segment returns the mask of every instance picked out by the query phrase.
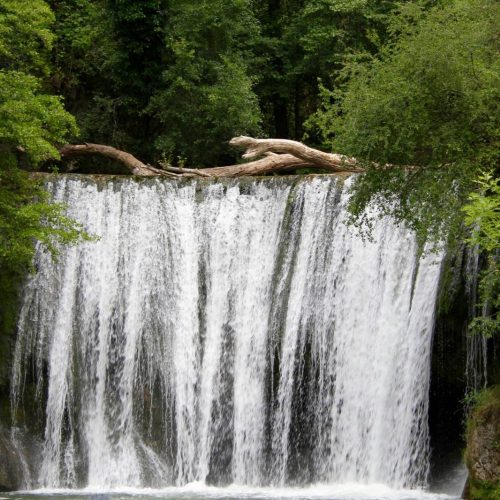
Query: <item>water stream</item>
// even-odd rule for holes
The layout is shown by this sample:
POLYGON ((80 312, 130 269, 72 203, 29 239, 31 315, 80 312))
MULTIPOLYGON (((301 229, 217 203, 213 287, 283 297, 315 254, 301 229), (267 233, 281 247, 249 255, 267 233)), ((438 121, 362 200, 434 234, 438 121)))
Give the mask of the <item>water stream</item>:
POLYGON ((375 220, 372 241, 367 241, 345 223, 347 192, 333 177, 230 182, 134 180, 94 181, 66 177, 48 184, 55 199, 66 203, 70 214, 101 239, 64 250, 56 262, 39 248, 35 263, 37 272, 25 286, 12 377, 13 410, 22 405, 25 380, 32 374, 45 416, 41 462, 34 488, 85 488, 95 491, 132 488, 174 488, 179 496, 188 485, 210 485, 264 491, 266 498, 295 487, 321 483, 338 489, 329 498, 344 498, 341 485, 355 485, 363 491, 401 491, 399 498, 414 498, 404 491, 425 487, 429 468, 429 443, 427 421, 430 349, 442 255, 429 253, 420 258, 413 233, 387 219, 375 220))

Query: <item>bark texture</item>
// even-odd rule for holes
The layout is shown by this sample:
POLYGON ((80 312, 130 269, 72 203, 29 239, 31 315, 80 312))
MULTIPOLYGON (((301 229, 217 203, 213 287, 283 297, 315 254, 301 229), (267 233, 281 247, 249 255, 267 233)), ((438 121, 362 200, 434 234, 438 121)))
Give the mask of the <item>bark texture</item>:
POLYGON ((227 177, 254 176, 277 172, 289 171, 302 168, 316 169, 345 174, 363 171, 354 158, 350 158, 339 154, 326 153, 309 147, 299 142, 283 139, 259 139, 243 136, 233 138, 230 142, 232 146, 244 148, 243 158, 254 160, 249 162, 233 165, 200 169, 182 168, 165 165, 159 168, 144 163, 129 153, 117 149, 111 146, 87 143, 76 145, 66 145, 59 150, 62 159, 70 159, 74 157, 85 155, 101 155, 119 162, 129 170, 132 175, 143 176, 190 177, 227 177))

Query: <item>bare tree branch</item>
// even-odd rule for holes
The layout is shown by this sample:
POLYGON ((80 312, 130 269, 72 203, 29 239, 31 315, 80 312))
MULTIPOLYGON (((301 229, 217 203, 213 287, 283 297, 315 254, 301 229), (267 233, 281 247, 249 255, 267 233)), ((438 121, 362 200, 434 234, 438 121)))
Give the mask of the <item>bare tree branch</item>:
POLYGON ((62 159, 68 159, 79 156, 88 155, 100 155, 115 160, 127 168, 131 174, 139 176, 162 176, 174 178, 183 177, 227 177, 254 176, 277 172, 303 168, 325 170, 332 172, 345 174, 363 171, 354 158, 350 158, 343 155, 327 153, 311 148, 299 142, 282 139, 256 139, 249 137, 241 136, 231 139, 230 144, 234 146, 247 148, 243 155, 245 159, 263 157, 253 161, 234 165, 197 169, 166 166, 159 168, 146 164, 139 160, 129 153, 110 146, 90 143, 75 145, 65 145, 59 151, 62 159))

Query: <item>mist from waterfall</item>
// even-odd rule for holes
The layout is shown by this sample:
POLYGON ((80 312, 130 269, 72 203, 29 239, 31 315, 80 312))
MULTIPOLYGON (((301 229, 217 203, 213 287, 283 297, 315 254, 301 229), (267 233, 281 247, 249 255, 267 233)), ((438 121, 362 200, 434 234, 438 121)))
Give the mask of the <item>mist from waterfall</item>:
POLYGON ((30 372, 36 382, 36 395, 45 408, 42 460, 37 485, 43 487, 132 487, 182 485, 195 481, 221 485, 279 486, 318 483, 382 483, 394 488, 423 486, 427 478, 429 447, 427 420, 431 340, 442 255, 429 253, 420 258, 413 233, 387 219, 374 220, 373 241, 363 240, 354 228, 346 225, 347 190, 331 176, 309 178, 245 180, 240 181, 80 180, 72 176, 48 183, 55 199, 68 204, 68 213, 101 239, 64 249, 56 262, 39 248, 35 263, 37 271, 24 288, 12 378, 12 400, 14 408, 22 404, 23 387, 30 372))

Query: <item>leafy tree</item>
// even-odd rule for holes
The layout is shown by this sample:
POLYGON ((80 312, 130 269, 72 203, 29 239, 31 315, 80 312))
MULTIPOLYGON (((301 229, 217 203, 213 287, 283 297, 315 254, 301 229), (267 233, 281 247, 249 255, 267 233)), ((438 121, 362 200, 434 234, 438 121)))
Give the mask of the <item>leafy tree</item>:
POLYGON ((68 134, 77 132, 74 118, 65 111, 60 98, 43 93, 44 82, 41 77, 48 75, 50 68, 49 62, 51 49, 54 37, 50 30, 54 17, 48 5, 43 0, 36 0, 28 4, 11 0, 0 0, 0 142, 5 150, 21 147, 25 149, 31 161, 35 164, 46 158, 58 156, 54 143, 63 142, 68 134))
POLYGON ((20 2, 16 0, 0 0, 0 67, 6 70, 26 70, 33 74, 45 76, 49 73, 49 53, 54 41, 54 35, 51 30, 51 26, 54 21, 54 15, 45 1, 36 0, 27 2, 20 2))
POLYGON ((478 189, 470 194, 468 202, 463 208, 465 215, 465 222, 470 228, 471 234, 468 243, 487 253, 487 260, 485 268, 482 272, 479 288, 479 307, 480 313, 472 322, 470 331, 474 334, 479 334, 489 337, 500 333, 500 268, 499 264, 500 236, 500 180, 490 172, 485 172, 480 175, 476 181, 478 189))
POLYGON ((287 73, 291 88, 297 89, 295 98, 300 101, 296 104, 294 133, 298 139, 304 134, 303 123, 319 106, 319 91, 318 82, 322 81, 324 85, 336 86, 340 84, 339 75, 347 61, 363 59, 377 53, 386 38, 387 26, 397 3, 390 0, 307 0, 300 14, 287 29, 284 35, 287 52, 287 73))
POLYGON ((55 96, 40 93, 41 82, 35 77, 21 72, 0 70, 0 142, 5 145, 10 145, 12 149, 16 147, 22 147, 28 154, 32 162, 36 164, 43 160, 59 157, 55 144, 64 142, 68 134, 76 132, 76 124, 74 118, 64 110, 61 99, 55 96))
POLYGON ((54 80, 58 90, 67 96, 69 110, 75 114, 81 127, 83 140, 106 143, 128 150, 147 160, 154 161, 161 157, 173 159, 185 158, 195 165, 219 163, 228 159, 229 149, 224 143, 233 134, 243 132, 254 133, 258 131, 259 111, 246 61, 251 41, 259 31, 248 1, 208 2, 149 0, 138 2, 127 0, 53 0, 57 21, 56 74, 54 80))
MULTIPOLYGON (((100 125, 103 119, 98 101, 108 94, 112 87, 110 73, 117 48, 112 38, 112 22, 103 2, 87 0, 59 0, 52 3, 55 15, 54 31, 56 38, 53 53, 53 65, 50 80, 52 89, 55 93, 64 95, 68 109, 78 116, 82 137, 87 139, 96 131, 96 120, 100 125), (92 116, 86 124, 85 119, 90 113, 92 116)), ((107 120, 106 125, 111 128, 111 121, 107 120)))
POLYGON ((384 213, 389 213, 413 227, 421 239, 441 239, 446 231, 456 234, 463 221, 462 207, 480 170, 497 168, 499 132, 500 59, 498 55, 498 27, 500 23, 500 5, 492 0, 455 0, 435 7, 427 13, 416 4, 404 4, 391 26, 397 37, 382 50, 380 56, 364 64, 354 63, 348 67, 350 79, 345 92, 323 90, 323 109, 315 115, 314 122, 322 130, 325 144, 333 149, 356 157, 365 162, 368 172, 357 180, 350 209, 359 223, 363 221, 363 211, 369 202, 377 204, 384 213), (375 164, 410 165, 411 169, 397 168, 379 168, 375 164))
POLYGON ((165 38, 167 34, 167 21, 169 13, 167 0, 143 0, 139 2, 132 0, 106 0, 105 5, 112 27, 112 41, 114 48, 109 64, 110 85, 106 91, 111 98, 116 141, 117 145, 127 147, 147 158, 154 157, 153 139, 158 133, 157 122, 145 110, 150 98, 158 87, 165 64, 165 38))
POLYGON ((18 168, 17 159, 10 149, 3 146, 0 150, 0 391, 8 379, 10 336, 14 330, 17 316, 19 294, 21 285, 26 273, 32 268, 32 261, 36 241, 40 242, 46 250, 55 254, 59 245, 73 243, 80 240, 90 238, 81 229, 79 225, 65 215, 65 206, 51 203, 41 180, 36 180, 26 172, 18 168))
POLYGON ((438 5, 427 12, 419 3, 403 4, 398 15, 393 19, 389 30, 394 39, 381 51, 380 56, 366 63, 353 63, 346 70, 350 79, 345 91, 330 91, 323 87, 323 108, 310 120, 322 130, 325 143, 333 149, 359 158, 367 167, 367 173, 359 177, 353 188, 350 208, 355 222, 360 225, 368 221, 364 210, 369 203, 377 205, 382 213, 391 214, 417 231, 420 240, 465 239, 485 254, 486 265, 480 277, 478 315, 471 325, 471 332, 489 336, 500 331, 500 273, 498 264, 500 235, 500 187, 498 183, 498 168, 500 129, 500 60, 498 46, 500 19, 500 4, 491 0, 456 0, 438 5), (467 226, 471 235, 468 239, 464 231, 467 226))
POLYGON ((2 162, 2 169, 0 173, 0 191, 2 195, 0 201, 0 271, 17 272, 22 273, 30 267, 34 251, 34 241, 41 242, 50 253, 57 254, 57 245, 72 243, 80 239, 82 235, 80 226, 64 215, 64 205, 50 203, 48 194, 40 181, 35 181, 24 172, 13 166, 8 165, 9 156, 5 155, 2 162))
MULTIPOLYGON (((302 0, 284 1, 277 0, 261 2, 257 11, 262 24, 264 38, 258 46, 265 62, 264 69, 257 91, 266 116, 266 132, 273 136, 301 139, 304 133, 304 123, 310 115, 316 111, 320 102, 319 79, 327 86, 338 85, 340 71, 347 60, 377 53, 386 36, 387 26, 396 5, 396 1, 348 0, 302 0)), ((309 139, 315 141, 315 135, 309 131, 309 139)))
POLYGON ((77 225, 63 216, 61 206, 48 204, 47 196, 38 182, 19 169, 18 155, 25 152, 32 167, 47 159, 58 157, 56 145, 64 142, 68 135, 76 132, 75 119, 64 110, 61 98, 42 92, 43 80, 36 75, 47 75, 49 71, 49 52, 54 38, 50 30, 54 17, 46 3, 41 0, 36 0, 29 3, 0 0, 0 44, 2 56, 2 65, 0 72, 0 269, 8 268, 14 270, 26 268, 33 254, 33 241, 37 239, 47 244, 49 250, 54 248, 53 241, 72 241, 77 233, 77 225), (22 37, 13 34, 20 29, 22 37))
POLYGON ((82 140, 106 143, 128 150, 149 161, 156 161, 160 155, 172 161, 201 165, 211 165, 234 161, 237 157, 225 143, 230 136, 239 133, 275 135, 300 139, 303 134, 303 122, 318 107, 318 77, 328 84, 335 82, 345 59, 356 54, 375 53, 384 38, 389 14, 394 8, 394 1, 377 2, 370 0, 234 0, 229 1, 157 0, 50 0, 56 15, 55 73, 51 78, 55 92, 65 95, 68 108, 79 120, 82 140))
POLYGON ((167 160, 174 161, 179 158, 197 166, 233 160, 235 153, 226 144, 232 136, 239 134, 255 134, 259 132, 260 113, 256 97, 252 89, 253 81, 248 71, 247 57, 250 57, 252 43, 258 35, 258 26, 252 12, 250 0, 224 0, 210 1, 178 0, 172 3, 169 13, 168 36, 166 42, 169 62, 162 74, 162 84, 152 98, 148 109, 161 124, 161 130, 156 140, 157 149, 167 160))
POLYGON ((61 93, 66 97, 68 109, 77 117, 81 131, 80 136, 83 140, 110 144, 146 157, 151 156, 150 138, 152 134, 150 117, 143 112, 161 72, 163 40, 164 34, 162 30, 165 15, 164 2, 159 0, 136 2, 121 0, 53 0, 52 3, 56 17, 55 31, 57 39, 54 55, 54 73, 52 79, 54 91, 61 93))
MULTIPOLYGON (((56 145, 64 142, 69 135, 77 132, 74 118, 64 110, 61 98, 45 93, 43 77, 48 75, 50 70, 49 53, 54 38, 50 30, 54 18, 46 3, 41 0, 33 0, 28 3, 9 0, 0 0, 0 216, 0 334, 9 333, 14 326, 16 297, 23 274, 29 269, 33 255, 35 241, 40 241, 50 251, 54 251, 57 244, 72 242, 86 236, 80 230, 79 226, 64 215, 64 206, 49 203, 48 196, 41 183, 19 167, 37 166, 41 161, 58 156, 56 145)), ((7 337, 0 335, 0 342, 5 343, 7 337)), ((5 354, 6 350, 2 347, 0 354, 5 354)))

